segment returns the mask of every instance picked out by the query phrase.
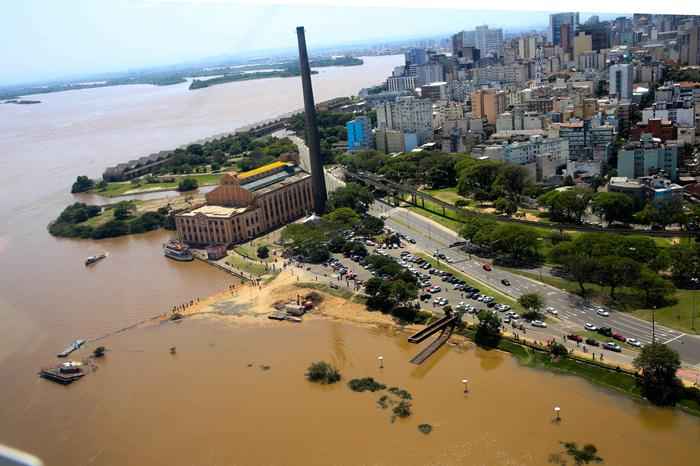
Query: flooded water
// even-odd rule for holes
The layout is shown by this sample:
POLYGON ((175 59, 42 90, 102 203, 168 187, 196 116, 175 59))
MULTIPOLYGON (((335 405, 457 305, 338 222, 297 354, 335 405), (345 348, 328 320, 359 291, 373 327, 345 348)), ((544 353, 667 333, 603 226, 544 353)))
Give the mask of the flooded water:
MULTIPOLYGON (((236 324, 234 320, 202 318, 134 330, 105 340, 110 352, 97 371, 71 387, 61 387, 38 378, 35 372, 74 339, 98 336, 168 310, 170 306, 225 289, 231 277, 202 263, 178 263, 164 259, 159 248, 168 235, 166 231, 97 242, 51 238, 45 227, 68 204, 80 198, 67 194, 76 175, 99 176, 106 166, 229 130, 302 107, 300 80, 291 78, 231 83, 191 92, 183 85, 165 87, 127 86, 37 96, 42 105, 0 105, 0 306, 0 441, 38 454, 50 465, 214 464, 543 464, 561 441, 594 442, 608 464, 691 464, 698 456, 699 420, 671 411, 655 409, 597 389, 582 381, 517 367, 506 354, 444 350, 419 369, 406 363, 416 350, 402 339, 379 331, 331 322, 308 322, 302 325, 236 324), (343 385, 321 388, 307 383, 302 376, 310 361, 322 358, 335 361, 346 377, 373 375, 385 383, 404 387, 414 394, 414 416, 391 425, 388 413, 375 406, 379 394, 353 394, 343 385), (86 269, 85 257, 106 250, 110 257, 86 269), (558 425, 550 423, 553 404, 562 405, 564 421, 558 425), (465 400, 459 380, 468 377, 472 391, 465 400), (416 430, 421 421, 435 426, 427 437, 416 430), (380 375, 376 366, 376 354, 384 355, 387 366, 380 375), (173 344, 179 349, 174 357, 166 350, 173 344)), ((317 101, 350 94, 381 81, 404 57, 370 57, 362 67, 325 68, 313 77, 317 101)))
POLYGON ((407 362, 417 349, 407 343, 404 336, 327 320, 308 321, 300 325, 288 323, 236 324, 236 318, 195 319, 176 324, 168 323, 138 330, 104 341, 111 350, 96 371, 68 389, 33 378, 15 430, 3 432, 6 440, 51 458, 51 464, 152 465, 197 464, 413 465, 544 465, 550 454, 560 451, 559 440, 595 444, 607 465, 688 465, 700 455, 698 420, 670 411, 663 411, 598 390, 582 380, 521 368, 506 353, 444 349, 421 368, 407 362), (376 405, 383 392, 352 393, 344 384, 349 378, 371 376, 388 385, 406 389, 412 394, 413 414, 392 424, 389 411, 376 405), (345 379, 334 386, 319 386, 306 381, 303 375, 310 362, 318 360, 333 361, 345 379), (561 406, 562 421, 553 423, 553 405, 561 406), (422 422, 434 426, 429 436, 417 431, 422 422), (465 396, 460 379, 469 378, 469 393, 465 396), (377 355, 384 356, 384 369, 377 366, 377 355), (178 348, 174 356, 167 350, 172 344, 178 348))

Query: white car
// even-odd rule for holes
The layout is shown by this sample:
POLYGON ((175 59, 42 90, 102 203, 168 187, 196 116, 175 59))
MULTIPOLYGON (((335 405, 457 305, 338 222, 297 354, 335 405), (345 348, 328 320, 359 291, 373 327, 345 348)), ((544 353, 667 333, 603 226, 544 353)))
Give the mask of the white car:
POLYGON ((642 346, 641 342, 639 340, 632 338, 626 338, 625 342, 631 345, 631 346, 638 347, 638 348, 642 346))
POLYGON ((539 320, 535 320, 531 322, 531 324, 533 327, 546 328, 547 326, 548 325, 544 322, 539 320))
POLYGON ((586 330, 591 331, 597 331, 598 327, 593 324, 589 323, 585 323, 584 327, 585 327, 586 330))
POLYGON ((610 316, 610 313, 604 309, 600 308, 598 308, 596 312, 599 316, 608 317, 610 316))
POLYGON ((558 311, 552 307, 548 307, 544 310, 546 310, 546 312, 552 315, 556 316, 558 315, 558 311))

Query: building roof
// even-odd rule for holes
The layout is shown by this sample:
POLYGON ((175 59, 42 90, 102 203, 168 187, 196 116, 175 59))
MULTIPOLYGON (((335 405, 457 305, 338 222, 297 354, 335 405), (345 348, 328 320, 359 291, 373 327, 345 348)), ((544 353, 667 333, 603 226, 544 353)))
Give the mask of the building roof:
POLYGON ((276 161, 269 164, 261 166, 251 170, 244 172, 238 174, 238 179, 242 180, 265 173, 273 170, 287 165, 287 163, 280 161, 276 161))
POLYGON ((205 205, 203 206, 181 214, 181 216, 188 217, 193 217, 199 214, 202 214, 211 218, 230 218, 246 211, 248 207, 228 207, 212 205, 205 205))

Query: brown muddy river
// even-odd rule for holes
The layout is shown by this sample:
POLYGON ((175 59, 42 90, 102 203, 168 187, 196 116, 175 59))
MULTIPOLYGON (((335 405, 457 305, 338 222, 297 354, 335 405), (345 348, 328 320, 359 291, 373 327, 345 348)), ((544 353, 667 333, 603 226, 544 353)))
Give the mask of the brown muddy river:
POLYGON ((417 349, 407 343, 404 335, 327 320, 306 321, 302 325, 287 323, 236 324, 236 317, 195 318, 178 324, 167 323, 137 330, 104 341, 111 350, 98 369, 68 389, 33 378, 15 430, 3 434, 8 441, 40 453, 53 464, 266 465, 302 464, 313 465, 401 464, 406 465, 546 465, 549 454, 559 451, 559 441, 592 442, 608 465, 693 465, 700 452, 700 425, 696 419, 671 411, 656 409, 598 389, 581 380, 519 367, 509 355, 475 349, 444 349, 420 368, 407 362, 417 349), (413 415, 390 423, 390 413, 376 405, 383 392, 352 393, 344 383, 351 378, 368 376, 408 390, 413 395, 413 415), (321 359, 336 363, 345 380, 333 386, 319 386, 306 381, 303 374, 310 362, 321 359), (416 427, 423 422, 433 425, 433 432, 424 436, 416 427), (553 405, 561 406, 562 422, 553 423, 553 405), (465 396, 460 379, 468 377, 470 392, 465 396), (384 356, 384 369, 378 368, 377 355, 384 356), (177 346, 175 356, 167 348, 177 346))
MULTIPOLYGON (((159 248, 169 234, 161 232, 99 242, 54 239, 47 233, 46 224, 76 198, 67 193, 76 175, 98 176, 106 166, 295 110, 302 105, 300 82, 292 78, 232 83, 191 92, 184 85, 164 87, 126 86, 37 96, 42 105, 0 105, 0 321, 0 443, 23 448, 42 457, 47 465, 204 464, 545 464, 549 454, 558 451, 558 441, 593 442, 609 465, 696 464, 700 453, 700 421, 678 412, 656 409, 598 389, 583 381, 518 367, 506 354, 444 350, 418 370, 407 362, 417 349, 385 332, 325 321, 307 322, 302 325, 237 325, 234 318, 196 318, 177 325, 151 326, 107 339, 111 351, 96 372, 70 387, 57 386, 35 376, 39 366, 55 361, 54 355, 74 339, 102 335, 167 310, 175 304, 223 290, 231 281, 230 277, 202 263, 180 264, 164 259, 159 248), (303 374, 310 361, 321 358, 334 361, 347 378, 371 375, 385 383, 408 389, 414 396, 414 416, 390 424, 389 413, 375 406, 379 393, 352 393, 343 384, 323 388, 305 382, 303 374), (89 269, 82 265, 85 257, 106 250, 110 256, 89 269), (562 406, 563 423, 551 424, 554 404, 562 406), (416 429, 422 421, 435 426, 427 437, 416 429), (460 379, 470 379, 471 394, 464 398, 460 379), (380 374, 375 360, 380 353, 387 365, 380 374), (174 357, 167 350, 174 344, 179 350, 174 357)), ((313 76, 317 100, 356 93, 360 88, 380 83, 404 57, 370 57, 362 67, 328 68, 313 76)))

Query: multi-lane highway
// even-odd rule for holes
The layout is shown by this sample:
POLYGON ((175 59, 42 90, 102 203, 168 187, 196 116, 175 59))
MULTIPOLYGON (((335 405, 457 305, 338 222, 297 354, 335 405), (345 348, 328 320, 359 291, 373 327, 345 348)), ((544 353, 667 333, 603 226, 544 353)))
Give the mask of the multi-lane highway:
MULTIPOLYGON (((414 239, 417 247, 430 253, 439 249, 453 260, 452 266, 473 278, 495 289, 516 299, 523 294, 536 292, 544 297, 547 305, 558 310, 561 323, 559 332, 552 328, 553 333, 580 331, 587 322, 600 326, 612 327, 613 331, 647 344, 652 341, 652 324, 624 313, 609 309, 610 317, 602 317, 580 297, 528 278, 496 267, 489 273, 482 268, 484 261, 456 248, 449 248, 450 244, 462 240, 456 233, 424 217, 403 208, 396 208, 377 200, 372 207, 373 214, 385 216, 387 226, 414 239), (505 278, 510 282, 511 286, 505 286, 500 281, 505 278)), ((675 330, 656 324, 655 329, 656 340, 667 344, 678 351, 684 363, 700 366, 700 337, 687 335, 675 330)))

